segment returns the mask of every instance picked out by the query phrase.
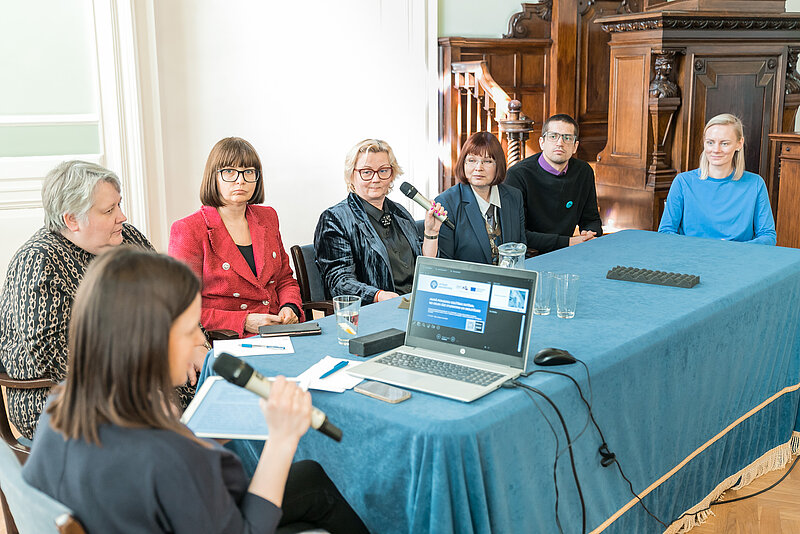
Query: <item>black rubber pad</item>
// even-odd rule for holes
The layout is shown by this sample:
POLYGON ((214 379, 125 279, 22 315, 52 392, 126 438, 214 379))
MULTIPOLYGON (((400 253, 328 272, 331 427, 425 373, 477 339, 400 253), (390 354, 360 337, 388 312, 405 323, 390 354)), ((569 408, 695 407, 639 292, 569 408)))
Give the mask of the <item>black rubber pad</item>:
POLYGON ((696 275, 659 271, 631 267, 617 266, 608 271, 606 278, 616 280, 636 282, 685 288, 691 288, 700 282, 700 277, 696 275))

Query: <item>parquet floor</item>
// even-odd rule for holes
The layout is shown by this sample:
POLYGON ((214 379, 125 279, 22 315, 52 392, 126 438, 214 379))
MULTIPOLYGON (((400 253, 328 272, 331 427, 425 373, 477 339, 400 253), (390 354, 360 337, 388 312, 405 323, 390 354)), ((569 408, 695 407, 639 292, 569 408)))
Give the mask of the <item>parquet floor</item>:
MULTIPOLYGON (((711 507, 714 513, 707 522, 691 530, 690 534, 800 534, 800 461, 787 478, 774 488, 758 496, 738 502, 711 507)), ((785 469, 768 473, 752 482, 749 486, 736 491, 728 491, 725 495, 726 500, 752 494, 773 484, 788 470, 791 463, 785 469)))

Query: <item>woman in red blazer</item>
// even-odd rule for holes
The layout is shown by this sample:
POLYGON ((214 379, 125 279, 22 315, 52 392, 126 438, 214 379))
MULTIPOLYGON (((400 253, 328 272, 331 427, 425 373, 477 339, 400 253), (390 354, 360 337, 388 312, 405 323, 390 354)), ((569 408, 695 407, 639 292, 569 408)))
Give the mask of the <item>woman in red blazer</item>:
POLYGON ((238 332, 240 336, 257 332, 261 325, 296 323, 303 320, 299 287, 294 277, 280 235, 277 214, 272 207, 256 205, 264 202, 264 190, 260 159, 250 143, 240 138, 230 137, 219 141, 212 149, 206 164, 200 196, 203 207, 193 214, 174 223, 170 231, 169 254, 186 262, 202 282, 202 324, 207 329, 228 329, 238 332))

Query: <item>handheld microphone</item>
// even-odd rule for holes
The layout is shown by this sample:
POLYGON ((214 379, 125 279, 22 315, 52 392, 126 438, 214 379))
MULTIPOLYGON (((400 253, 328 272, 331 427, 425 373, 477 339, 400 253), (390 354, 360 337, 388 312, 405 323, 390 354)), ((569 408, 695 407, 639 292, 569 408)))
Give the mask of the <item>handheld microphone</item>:
MULTIPOLYGON (((213 365, 214 371, 228 381, 238 386, 246 389, 265 399, 269 398, 271 387, 271 382, 245 362, 227 353, 220 353, 213 365)), ((337 441, 342 441, 342 430, 329 422, 324 412, 312 406, 311 421, 311 426, 327 436, 337 441)))
MULTIPOLYGON (((430 210, 433 203, 418 192, 418 191, 414 186, 407 182, 403 182, 400 186, 400 189, 403 194, 418 204, 426 210, 430 210)), ((455 230, 455 224, 445 216, 434 213, 433 216, 440 221, 448 226, 451 230, 455 230)))

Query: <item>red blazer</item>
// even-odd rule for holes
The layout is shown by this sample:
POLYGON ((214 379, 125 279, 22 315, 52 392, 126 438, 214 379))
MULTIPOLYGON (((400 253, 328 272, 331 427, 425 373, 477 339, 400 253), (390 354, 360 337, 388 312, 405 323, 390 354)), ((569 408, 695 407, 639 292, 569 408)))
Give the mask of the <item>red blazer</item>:
MULTIPOLYGON (((283 304, 292 303, 302 310, 299 286, 293 275, 288 256, 285 252, 280 234, 277 214, 272 207, 249 205, 246 209, 246 217, 252 239, 257 276, 253 274, 244 257, 230 236, 216 208, 204 206, 192 215, 174 222, 171 228, 168 254, 185 262, 200 278, 202 285, 202 324, 207 329, 231 329, 243 335, 246 316, 251 313, 277 314, 283 304)), ((299 320, 303 322, 302 311, 299 320)))

